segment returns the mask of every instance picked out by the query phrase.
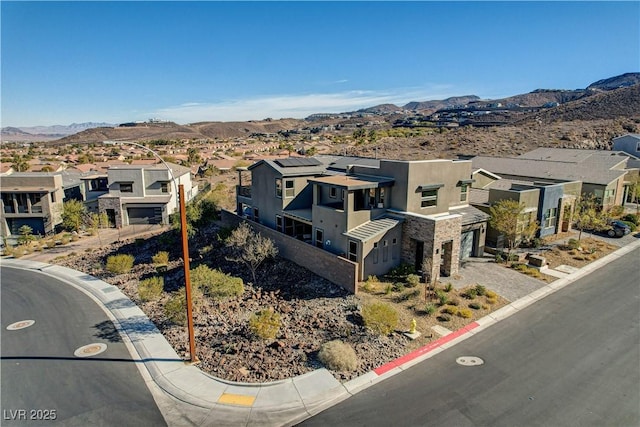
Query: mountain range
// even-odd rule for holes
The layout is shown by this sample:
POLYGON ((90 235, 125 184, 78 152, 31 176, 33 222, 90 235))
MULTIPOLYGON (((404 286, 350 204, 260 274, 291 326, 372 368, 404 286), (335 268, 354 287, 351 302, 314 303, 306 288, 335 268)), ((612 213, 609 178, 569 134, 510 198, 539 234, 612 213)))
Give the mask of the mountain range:
POLYGON ((366 115, 379 116, 390 123, 399 118, 418 114, 426 116, 442 110, 457 108, 481 109, 497 105, 511 105, 520 108, 548 106, 544 110, 532 113, 509 115, 504 123, 527 122, 533 120, 540 122, 569 120, 610 119, 622 116, 640 116, 640 73, 628 73, 597 81, 582 89, 567 90, 559 89, 536 89, 531 92, 500 99, 484 100, 475 95, 451 97, 443 100, 413 101, 402 106, 383 104, 355 111, 331 114, 324 113, 310 116, 305 119, 289 119, 237 122, 203 122, 181 125, 170 122, 131 124, 125 127, 106 123, 74 123, 68 126, 6 127, 1 129, 2 141, 55 141, 61 143, 88 142, 125 138, 138 140, 149 139, 189 139, 243 137, 258 133, 270 133, 326 124, 349 123, 355 117, 366 115))

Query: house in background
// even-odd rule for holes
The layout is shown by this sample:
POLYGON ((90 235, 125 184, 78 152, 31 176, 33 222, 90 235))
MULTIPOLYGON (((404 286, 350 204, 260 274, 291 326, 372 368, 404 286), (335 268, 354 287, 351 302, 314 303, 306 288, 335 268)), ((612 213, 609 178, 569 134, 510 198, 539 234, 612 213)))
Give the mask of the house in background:
POLYGON ((629 134, 614 138, 613 139, 613 151, 621 151, 629 154, 637 158, 640 158, 640 134, 629 134))
POLYGON ((419 272, 425 265, 431 269, 424 274, 434 279, 441 275, 457 274, 460 258, 482 255, 488 215, 469 205, 468 198, 471 181, 471 162, 446 160, 400 161, 323 155, 310 158, 291 158, 261 161, 239 172, 240 184, 237 188, 237 210, 239 214, 277 231, 307 242, 326 251, 340 255, 358 264, 358 281, 372 275, 379 275, 402 263, 413 264, 419 272))
MULTIPOLYGON (((98 211, 107 215, 111 224, 118 228, 128 225, 141 224, 169 224, 169 215, 175 211, 178 206, 178 196, 175 191, 178 185, 184 185, 185 202, 190 201, 198 193, 198 187, 193 185, 191 179, 190 169, 174 164, 168 164, 172 172, 160 163, 153 165, 122 165, 112 166, 107 169, 107 177, 108 192, 97 197, 98 211)), ((104 192, 104 176, 99 174, 84 180, 85 187, 91 190, 88 194, 104 192)))

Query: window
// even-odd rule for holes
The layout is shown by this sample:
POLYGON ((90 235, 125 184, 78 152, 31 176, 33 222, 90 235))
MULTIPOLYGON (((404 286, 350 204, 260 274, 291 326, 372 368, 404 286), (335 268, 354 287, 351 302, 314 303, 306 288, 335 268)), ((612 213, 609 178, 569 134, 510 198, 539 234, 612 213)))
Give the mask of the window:
POLYGON ((432 207, 437 205, 437 195, 438 189, 432 189, 428 190, 423 190, 421 193, 421 207, 423 208, 428 207, 432 207))
POLYGON ((460 201, 463 202, 467 201, 468 193, 468 184, 462 184, 461 187, 460 201))
POLYGON ((258 222, 259 224, 259 209, 254 207, 253 209, 254 217, 254 221, 258 222))
POLYGON ((379 191, 380 191, 379 205, 380 203, 383 207, 384 206, 385 196, 385 191, 386 191, 384 187, 381 187, 379 191))
POLYGON ((161 192, 164 193, 168 193, 169 191, 169 183, 165 182, 162 182, 161 185, 161 192))
POLYGON ((383 242, 383 262, 387 262, 388 260, 388 250, 389 252, 388 242, 389 241, 385 240, 383 242))
POLYGON ((285 183, 285 197, 288 198, 293 198, 295 195, 294 181, 292 180, 286 180, 285 183))
POLYGON ((276 197, 281 198, 282 198, 282 179, 280 178, 276 178, 275 181, 275 191, 276 197))
POLYGON ((120 192, 125 193, 132 193, 133 191, 133 184, 131 183, 120 183, 120 192))
POLYGON ((547 228, 551 227, 555 227, 556 224, 557 208, 551 208, 546 211, 545 218, 545 222, 544 227, 547 228))
POLYGON ((378 242, 375 242, 373 245, 373 263, 376 264, 379 262, 379 246, 378 242))
POLYGON ((397 238, 393 238, 392 241, 392 246, 393 244, 392 251, 392 259, 396 260, 398 256, 397 245, 397 238))
POLYGON ((349 251, 348 258, 350 261, 357 262, 357 242, 353 241, 349 241, 349 251))
POLYGON ((330 187, 329 196, 331 198, 337 198, 337 188, 335 187, 330 187))
POLYGON ((283 216, 277 215, 276 216, 276 230, 278 231, 282 231, 283 224, 282 217, 283 216))
POLYGON ((318 228, 316 228, 315 239, 315 246, 321 248, 325 247, 324 246, 323 235, 323 230, 318 228))
POLYGON ((372 189, 369 189, 369 204, 371 207, 375 207, 376 205, 375 189, 374 188, 370 188, 372 189))
POLYGON ((615 189, 606 189, 604 193, 604 203, 612 203, 615 195, 615 189))

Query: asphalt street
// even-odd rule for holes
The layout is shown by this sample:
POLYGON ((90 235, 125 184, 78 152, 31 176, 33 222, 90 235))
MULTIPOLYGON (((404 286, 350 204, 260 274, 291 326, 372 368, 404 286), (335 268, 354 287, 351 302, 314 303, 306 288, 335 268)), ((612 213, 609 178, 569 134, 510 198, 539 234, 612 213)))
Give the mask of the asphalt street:
POLYGON ((449 349, 405 371, 367 389, 302 423, 306 426, 571 426, 614 426, 635 427, 640 425, 640 267, 640 249, 636 250, 449 349), (484 363, 466 367, 457 363, 459 357, 479 357, 484 363))
POLYGON ((105 314, 92 299, 72 287, 42 274, 4 267, 0 269, 2 283, 1 314, 2 333, 1 338, 1 398, 2 410, 0 422, 1 426, 48 425, 81 426, 161 426, 166 424, 126 347, 105 314), (107 346, 104 352, 86 357, 76 357, 73 352, 88 344, 103 344, 107 346), (23 320, 35 320, 34 324, 23 329, 7 330, 7 326, 23 320))

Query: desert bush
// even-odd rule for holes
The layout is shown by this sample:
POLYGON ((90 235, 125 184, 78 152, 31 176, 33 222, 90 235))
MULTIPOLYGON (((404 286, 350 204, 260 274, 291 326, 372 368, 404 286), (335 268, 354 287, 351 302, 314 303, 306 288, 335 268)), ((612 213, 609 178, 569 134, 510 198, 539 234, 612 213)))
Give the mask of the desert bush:
POLYGON ((337 371, 353 371, 357 369, 358 365, 358 359, 354 350, 350 345, 339 340, 335 340, 323 344, 318 354, 319 360, 329 369, 337 371))
POLYGON ((166 266, 169 262, 169 252, 165 251, 160 251, 152 257, 152 261, 154 265, 159 266, 164 265, 166 266))
POLYGON ((393 285, 391 284, 387 284, 385 288, 385 295, 390 295, 392 293, 393 289, 393 285))
POLYGON ((427 315, 432 315, 437 309, 435 305, 430 303, 428 304, 426 304, 424 308, 424 313, 427 315))
POLYGON ((474 288, 469 288, 462 293, 462 296, 467 299, 475 299, 478 294, 476 289, 474 288))
POLYGON ((453 284, 450 282, 448 282, 445 286, 444 288, 445 292, 450 292, 453 288, 453 284))
POLYGON ((609 216, 613 218, 617 218, 621 217, 624 213, 624 207, 620 205, 616 205, 611 207, 608 212, 609 216))
POLYGON ((437 297, 439 301, 439 305, 442 306, 446 304, 448 300, 448 295, 444 292, 440 290, 436 290, 436 297, 437 297))
POLYGON ((449 314, 445 313, 441 313, 436 319, 442 322, 448 322, 451 320, 451 316, 449 314))
POLYGON ((271 307, 257 312, 252 315, 249 321, 249 329, 252 335, 265 340, 269 339, 273 339, 276 337, 281 325, 281 318, 279 313, 275 312, 271 307))
POLYGON ((163 277, 159 276, 155 276, 142 280, 138 285, 138 295, 142 301, 149 301, 158 299, 162 294, 164 286, 164 281, 163 277))
POLYGON ((398 303, 403 302, 416 297, 420 294, 420 289, 417 289, 403 293, 399 295, 394 298, 394 301, 398 303))
POLYGON ((409 274, 406 278, 406 280, 407 286, 412 288, 418 286, 418 285, 420 282, 420 278, 418 275, 414 274, 409 274))
POLYGON ((122 274, 130 272, 133 267, 134 262, 134 258, 132 255, 124 254, 117 254, 119 255, 108 256, 106 264, 106 270, 111 273, 116 274, 122 274))
POLYGON ((463 308, 459 309, 457 314, 459 317, 466 318, 471 318, 472 316, 472 312, 470 309, 466 308, 463 308))
POLYGON ((497 293, 491 290, 487 290, 485 294, 486 297, 489 298, 497 298, 497 293))
POLYGON ((478 284, 477 284, 475 288, 477 295, 482 296, 486 295, 487 290, 485 286, 478 284))
POLYGON ((366 281, 364 282, 363 282, 361 286, 361 290, 368 293, 372 293, 374 289, 373 290, 373 286, 370 282, 366 281))
POLYGON ((481 308, 481 304, 476 302, 473 302, 469 304, 469 308, 476 310, 479 310, 481 308))
POLYGON ((622 220, 623 223, 627 225, 630 229, 631 232, 635 232, 637 228, 637 226, 634 222, 630 221, 622 220))
POLYGON ((580 242, 576 239, 572 238, 567 241, 567 247, 570 249, 574 250, 579 248, 580 244, 580 242))
POLYGON ((447 305, 456 306, 458 306, 460 304, 460 300, 456 298, 450 298, 448 302, 447 301, 447 305))
POLYGON ((395 281, 404 280, 407 276, 411 274, 415 274, 415 266, 411 264, 403 263, 398 266, 390 270, 387 275, 395 281))
POLYGON ((640 225, 640 215, 628 214, 621 218, 621 220, 626 222, 630 222, 637 226, 638 225, 640 225))
POLYGON ((397 292, 402 292, 405 288, 405 283, 403 282, 395 282, 393 285, 393 290, 397 292))
POLYGON ((213 298, 225 298, 242 295, 244 292, 244 285, 242 279, 228 275, 218 270, 213 269, 203 264, 190 271, 191 283, 202 291, 204 295, 213 298))
POLYGON ((442 313, 444 313, 452 315, 456 315, 459 311, 458 307, 456 306, 446 306, 442 311, 442 313))
MULTIPOLYGON (((181 288, 181 289, 173 293, 164 306, 165 317, 172 322, 179 325, 186 325, 186 312, 187 308, 186 297, 186 292, 185 288, 181 288)), ((199 311, 201 306, 202 296, 198 289, 192 287, 191 294, 193 312, 195 313, 199 311)))
POLYGON ((388 335, 396 328, 398 320, 398 313, 391 305, 383 303, 373 303, 362 306, 362 316, 365 326, 375 333, 382 335, 388 335))

